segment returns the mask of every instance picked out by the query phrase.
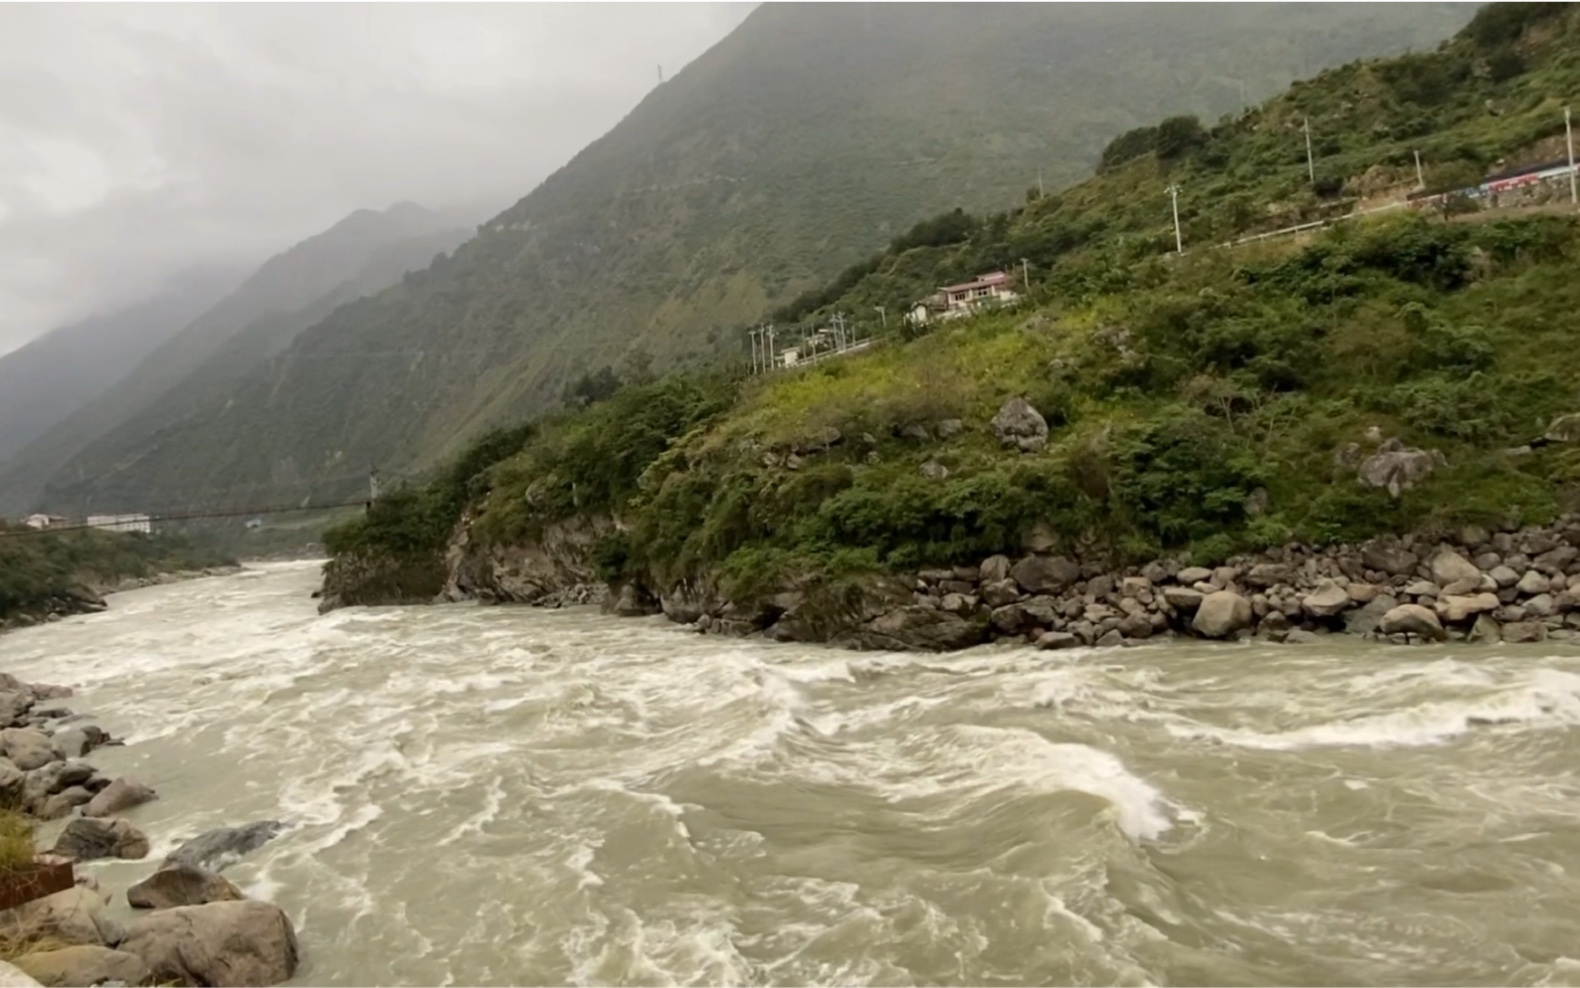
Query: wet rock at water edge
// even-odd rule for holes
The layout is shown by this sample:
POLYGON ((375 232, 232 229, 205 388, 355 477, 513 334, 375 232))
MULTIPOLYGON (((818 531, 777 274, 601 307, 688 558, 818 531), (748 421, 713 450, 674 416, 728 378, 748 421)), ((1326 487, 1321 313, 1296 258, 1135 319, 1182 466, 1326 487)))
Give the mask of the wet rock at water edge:
POLYGON ((1496 644, 1502 640, 1502 635, 1499 623, 1493 617, 1483 614, 1478 616, 1472 628, 1466 637, 1467 642, 1496 644))
POLYGON ((65 890, 8 910, 0 911, 0 937, 14 941, 32 941, 55 940, 67 945, 80 944, 116 946, 124 936, 123 927, 107 915, 108 895, 80 886, 65 890))
POLYGON ((83 944, 45 951, 28 953, 18 959, 17 966, 43 986, 85 986, 110 984, 143 985, 153 978, 146 964, 136 955, 102 946, 83 944))
POLYGON ((1436 614, 1427 608, 1417 604, 1403 604, 1393 608, 1383 615, 1377 627, 1378 631, 1385 635, 1403 634, 1439 641, 1445 640, 1447 636, 1436 614))
POLYGON ((1507 624, 1502 627, 1502 637, 1504 642, 1514 644, 1531 644, 1545 642, 1548 637, 1548 630, 1545 624, 1538 622, 1515 622, 1507 624))
POLYGON ((1050 631, 1039 636, 1035 644, 1038 649, 1047 650, 1056 650, 1079 647, 1083 644, 1081 640, 1076 634, 1064 631, 1050 631))
POLYGON ((83 817, 70 821, 58 837, 50 852, 79 861, 88 861, 106 858, 141 859, 148 854, 150 847, 147 837, 124 819, 109 820, 83 817))
POLYGON ((18 768, 25 772, 41 768, 58 759, 49 735, 33 728, 7 728, 0 731, 0 752, 18 768))
POLYGON ((1311 616, 1323 618, 1336 616, 1351 606, 1350 594, 1331 579, 1324 578, 1311 593, 1302 598, 1301 605, 1304 611, 1311 616))
POLYGON ((228 827, 214 829, 185 842, 165 859, 165 866, 180 864, 202 870, 218 872, 237 860, 260 847, 287 829, 285 823, 265 820, 234 828, 228 827))
POLYGON ((1480 569, 1453 549, 1443 548, 1431 560, 1429 564, 1433 581, 1440 587, 1447 587, 1461 581, 1479 581, 1482 575, 1480 569))
POLYGON ((246 897, 237 887, 222 876, 207 870, 180 863, 172 863, 162 867, 152 875, 128 888, 127 901, 135 909, 162 909, 224 901, 238 901, 246 897))
POLYGON ((97 794, 84 808, 82 812, 84 817, 106 817, 157 799, 157 793, 151 788, 126 778, 118 778, 97 794))
POLYGON ((1226 638, 1250 626, 1253 616, 1252 605, 1247 599, 1231 591, 1224 590, 1205 595, 1197 609, 1191 624, 1193 630, 1207 638, 1226 638))
POLYGON ((278 985, 294 976, 299 962, 299 948, 294 926, 282 910, 272 904, 253 900, 239 900, 157 910, 128 924, 119 949, 140 957, 160 982, 191 986, 259 986, 278 985))

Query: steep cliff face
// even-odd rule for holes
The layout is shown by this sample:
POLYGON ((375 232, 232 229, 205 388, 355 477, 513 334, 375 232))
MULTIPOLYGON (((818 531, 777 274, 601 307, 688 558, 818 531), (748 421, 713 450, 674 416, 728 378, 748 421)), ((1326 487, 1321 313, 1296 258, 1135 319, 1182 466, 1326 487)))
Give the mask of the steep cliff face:
POLYGON ((443 597, 452 601, 473 599, 486 603, 600 603, 605 591, 598 577, 594 551, 600 540, 616 529, 614 520, 606 516, 580 517, 546 526, 538 539, 520 544, 487 546, 472 537, 473 512, 469 510, 460 521, 445 553, 443 597))

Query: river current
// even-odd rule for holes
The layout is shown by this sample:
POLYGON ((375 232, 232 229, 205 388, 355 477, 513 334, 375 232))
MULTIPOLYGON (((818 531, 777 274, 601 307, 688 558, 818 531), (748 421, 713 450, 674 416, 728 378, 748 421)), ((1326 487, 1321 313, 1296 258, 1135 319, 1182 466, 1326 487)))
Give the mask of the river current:
MULTIPOLYGON (((71 702, 128 743, 93 756, 103 768, 153 783, 162 798, 128 814, 153 839, 155 857, 208 827, 279 818, 294 828, 225 872, 246 891, 279 903, 296 921, 307 961, 293 984, 314 985, 1439 985, 1580 985, 1580 651, 1566 646, 1188 645, 1057 652, 994 646, 946 656, 874 654, 698 636, 661 620, 622 620, 579 609, 403 607, 315 613, 316 565, 278 563, 231 576, 116 594, 109 611, 0 636, 0 667, 25 679, 76 685, 71 702)), ((148 861, 86 865, 118 894, 153 867, 148 861)))

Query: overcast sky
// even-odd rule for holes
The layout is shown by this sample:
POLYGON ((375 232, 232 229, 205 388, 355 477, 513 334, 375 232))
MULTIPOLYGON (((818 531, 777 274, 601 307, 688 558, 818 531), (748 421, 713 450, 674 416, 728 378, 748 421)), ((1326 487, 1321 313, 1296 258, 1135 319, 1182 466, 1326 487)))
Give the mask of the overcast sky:
POLYGON ((0 4, 0 354, 64 323, 144 296, 167 275, 199 263, 257 261, 325 228, 357 207, 382 208, 401 199, 484 214, 512 203, 622 117, 656 84, 659 65, 668 76, 726 35, 750 12, 751 4, 0 4))

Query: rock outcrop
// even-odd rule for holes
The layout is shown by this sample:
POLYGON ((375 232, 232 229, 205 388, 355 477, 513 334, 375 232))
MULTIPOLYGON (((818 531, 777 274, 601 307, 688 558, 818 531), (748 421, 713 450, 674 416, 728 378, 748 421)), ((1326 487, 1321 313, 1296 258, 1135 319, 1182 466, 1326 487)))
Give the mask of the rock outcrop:
POLYGON ((145 858, 151 848, 146 836, 124 819, 107 820, 87 817, 71 820, 58 837, 50 852, 79 862, 110 858, 135 860, 145 858))
POLYGON ((272 904, 251 900, 217 902, 158 910, 129 923, 118 949, 141 958, 157 981, 190 986, 270 986, 291 979, 299 963, 299 949, 295 929, 284 912, 272 904))
POLYGON ((1024 452, 1037 452, 1045 447, 1049 432, 1045 418, 1028 402, 1022 397, 1015 397, 1006 401, 991 421, 990 427, 1003 446, 1016 448, 1024 452))
POLYGON ((238 827, 223 827, 208 831, 182 844, 166 858, 163 867, 180 866, 217 873, 243 856, 257 849, 287 829, 282 822, 265 820, 238 827))

